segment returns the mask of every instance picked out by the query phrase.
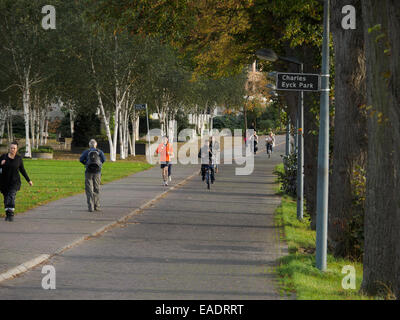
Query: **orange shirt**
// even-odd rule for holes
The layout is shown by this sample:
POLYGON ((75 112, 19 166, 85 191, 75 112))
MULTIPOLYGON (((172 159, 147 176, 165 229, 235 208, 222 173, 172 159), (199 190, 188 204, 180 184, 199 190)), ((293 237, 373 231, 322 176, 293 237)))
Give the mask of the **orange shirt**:
POLYGON ((156 150, 156 153, 160 155, 160 161, 163 162, 170 161, 170 157, 172 156, 173 150, 172 146, 169 142, 166 146, 164 143, 160 143, 156 150))

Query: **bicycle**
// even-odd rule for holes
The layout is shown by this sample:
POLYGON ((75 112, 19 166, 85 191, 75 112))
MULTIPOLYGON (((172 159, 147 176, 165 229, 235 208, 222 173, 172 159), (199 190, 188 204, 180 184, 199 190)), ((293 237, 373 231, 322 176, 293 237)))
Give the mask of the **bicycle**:
POLYGON ((212 183, 213 185, 215 178, 214 180, 212 169, 213 171, 212 165, 206 165, 208 166, 204 166, 204 181, 205 181, 207 185, 207 189, 210 190, 211 186, 212 183))

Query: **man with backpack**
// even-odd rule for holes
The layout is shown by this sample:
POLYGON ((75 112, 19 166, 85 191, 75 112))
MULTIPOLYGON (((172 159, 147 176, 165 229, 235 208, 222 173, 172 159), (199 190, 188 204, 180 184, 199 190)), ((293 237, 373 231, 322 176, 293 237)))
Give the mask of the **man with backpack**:
POLYGON ((100 207, 99 196, 100 187, 101 179, 101 172, 102 166, 105 161, 105 157, 103 152, 97 148, 97 144, 96 140, 92 139, 89 142, 90 149, 83 152, 80 158, 80 162, 86 166, 85 177, 85 190, 87 198, 88 208, 89 212, 97 211, 101 211, 100 207))

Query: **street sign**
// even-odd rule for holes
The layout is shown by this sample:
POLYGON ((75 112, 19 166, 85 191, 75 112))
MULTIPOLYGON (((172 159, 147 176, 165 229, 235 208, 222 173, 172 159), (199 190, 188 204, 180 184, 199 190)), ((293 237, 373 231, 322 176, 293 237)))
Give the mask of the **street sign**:
POLYGON ((136 110, 145 110, 146 108, 146 104, 136 104, 134 105, 135 109, 136 110))
POLYGON ((316 74, 296 73, 283 73, 277 72, 276 75, 276 90, 297 91, 320 91, 320 75, 316 74))

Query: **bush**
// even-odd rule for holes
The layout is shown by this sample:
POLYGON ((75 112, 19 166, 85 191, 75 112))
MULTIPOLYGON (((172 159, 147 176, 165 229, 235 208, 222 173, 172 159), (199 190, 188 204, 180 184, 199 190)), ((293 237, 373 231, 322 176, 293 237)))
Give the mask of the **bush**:
POLYGON ((70 116, 68 112, 62 119, 59 128, 58 126, 58 131, 61 135, 62 137, 71 138, 71 131, 70 120, 70 116))
POLYGON ((54 151, 52 147, 50 146, 40 146, 37 148, 32 149, 32 152, 35 153, 54 153, 54 151))
MULTIPOLYGON (((34 153, 54 153, 54 149, 50 146, 40 146, 37 148, 32 148, 31 152, 34 153)), ((24 146, 18 149, 18 153, 23 156, 25 153, 26 147, 24 146)))
POLYGON ((214 118, 213 121, 213 128, 220 130, 225 129, 225 128, 229 129, 233 132, 234 129, 242 129, 244 125, 244 120, 243 116, 225 115, 223 116, 219 116, 214 118))
POLYGON ((293 197, 296 197, 297 191, 297 153, 292 153, 287 156, 283 156, 284 170, 282 171, 277 171, 278 180, 281 184, 281 190, 285 193, 293 197))
POLYGON ((275 129, 275 125, 273 120, 267 119, 269 120, 260 120, 258 123, 258 130, 260 131, 264 131, 266 132, 272 130, 270 129, 275 129))

